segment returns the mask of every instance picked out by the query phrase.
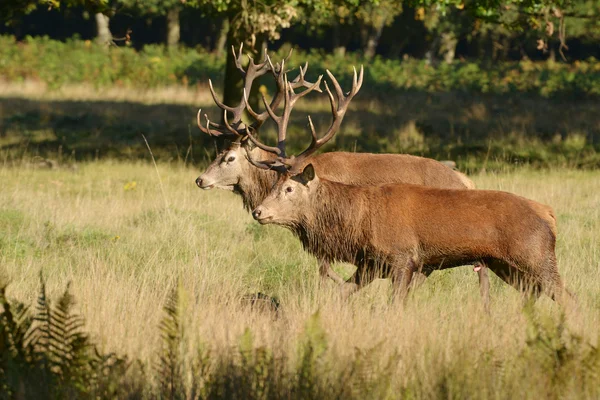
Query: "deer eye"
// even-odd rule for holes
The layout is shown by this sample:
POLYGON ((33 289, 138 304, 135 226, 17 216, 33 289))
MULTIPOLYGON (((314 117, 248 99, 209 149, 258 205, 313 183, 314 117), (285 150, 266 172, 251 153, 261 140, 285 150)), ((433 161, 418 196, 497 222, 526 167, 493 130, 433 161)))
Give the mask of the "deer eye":
POLYGON ((233 162, 235 159, 235 157, 233 156, 231 156, 227 158, 227 162, 233 162))
POLYGON ((292 187, 288 187, 285 189, 287 193, 289 193, 293 192, 294 188, 292 187))

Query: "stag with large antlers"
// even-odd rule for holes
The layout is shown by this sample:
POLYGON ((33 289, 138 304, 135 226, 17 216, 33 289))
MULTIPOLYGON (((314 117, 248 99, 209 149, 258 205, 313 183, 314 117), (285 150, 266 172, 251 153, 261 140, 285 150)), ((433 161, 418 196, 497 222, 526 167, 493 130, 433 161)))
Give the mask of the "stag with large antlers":
MULTIPOLYGON (((224 125, 220 126, 207 120, 205 125, 199 121, 202 113, 198 112, 198 126, 205 134, 230 138, 231 144, 218 155, 202 175, 195 181, 201 189, 219 188, 232 191, 241 196, 246 210, 252 210, 262 202, 278 179, 277 171, 271 168, 283 168, 282 163, 278 159, 285 155, 285 136, 291 109, 295 102, 292 96, 298 96, 292 91, 303 87, 309 90, 320 91, 318 87, 304 79, 308 65, 300 69, 299 77, 286 84, 285 67, 287 59, 274 66, 266 54, 265 59, 276 82, 276 93, 264 112, 260 114, 248 107, 248 113, 256 120, 247 128, 252 135, 246 135, 246 127, 241 123, 242 105, 247 106, 247 96, 243 96, 237 113, 223 105, 224 125), (274 117, 278 128, 278 147, 254 145, 259 128, 270 117, 274 117), (288 95, 287 112, 285 105, 281 116, 276 115, 277 108, 288 95), (232 122, 228 122, 227 114, 233 114, 232 122), (252 163, 257 164, 256 159, 261 168, 255 168, 252 163), (284 123, 284 115, 289 115, 284 123)), ((464 175, 451 169, 435 160, 403 154, 380 154, 332 152, 312 156, 311 161, 320 175, 332 180, 349 184, 368 185, 403 182, 443 188, 470 189, 475 185, 464 175)), ((337 95, 342 102, 335 106, 332 93, 328 93, 334 119, 330 135, 327 140, 331 139, 341 123, 352 96, 344 96, 343 91, 334 76, 328 73, 337 95)), ((320 273, 323 278, 329 277, 340 284, 345 282, 331 269, 329 261, 319 258, 320 273)), ((478 268, 480 287, 484 301, 487 305, 489 283, 486 268, 478 268)), ((245 73, 245 94, 249 93, 255 75, 245 73)), ((362 84, 363 72, 361 67, 360 76, 356 75, 354 88, 356 93, 362 84)), ((319 142, 315 137, 311 153, 325 143, 325 137, 319 142)), ((251 59, 248 69, 257 70, 264 62, 257 65, 251 59)), ((239 52, 237 66, 242 65, 239 52)), ((211 90, 217 104, 221 104, 211 90)), ((263 103, 268 104, 263 95, 263 103)))

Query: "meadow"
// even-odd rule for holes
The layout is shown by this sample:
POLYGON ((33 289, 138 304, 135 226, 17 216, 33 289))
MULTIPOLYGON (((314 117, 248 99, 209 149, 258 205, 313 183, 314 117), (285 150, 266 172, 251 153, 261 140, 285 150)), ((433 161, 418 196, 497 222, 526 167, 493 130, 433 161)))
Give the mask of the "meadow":
MULTIPOLYGON (((193 182, 204 166, 175 161, 158 163, 100 160, 47 169, 25 162, 4 162, 0 170, 0 265, 8 286, 8 297, 33 305, 39 292, 41 270, 49 298, 56 299, 70 282, 78 313, 85 317, 85 329, 101 350, 126 356, 131 364, 118 383, 119 398, 188 398, 192 397, 299 398, 598 398, 600 370, 599 332, 600 316, 600 172, 565 169, 538 170, 525 167, 471 175, 479 188, 508 190, 553 206, 557 212, 559 234, 557 248, 559 269, 568 287, 577 295, 579 308, 565 313, 548 298, 542 298, 534 305, 524 304, 519 293, 492 277, 491 312, 486 314, 479 299, 477 276, 469 266, 435 273, 413 291, 405 307, 390 300, 390 282, 380 279, 344 303, 333 283, 320 286, 316 260, 302 251, 299 242, 283 228, 259 225, 242 209, 241 200, 228 192, 199 190, 193 182), (176 299, 179 339, 172 352, 179 364, 172 386, 166 392, 156 365, 164 351, 164 306, 176 299), (278 314, 248 305, 243 296, 259 292, 275 297, 281 302, 278 314)), ((350 267, 337 264, 338 270, 347 273, 350 267)))
MULTIPOLYGON (((196 129, 194 117, 199 106, 211 116, 219 115, 204 85, 148 86, 134 90, 126 85, 95 86, 78 80, 50 90, 53 84, 24 74, 22 81, 0 81, 0 363, 0 392, 10 387, 12 397, 26 398, 22 382, 37 382, 48 398, 255 398, 425 399, 600 398, 600 342, 600 195, 597 100, 594 96, 575 98, 516 92, 484 93, 397 90, 380 95, 366 87, 352 103, 342 129, 326 150, 402 152, 456 161, 459 168, 470 175, 479 188, 506 190, 553 206, 558 218, 557 254, 560 273, 577 298, 578 308, 565 311, 546 297, 527 305, 519 293, 492 276, 490 314, 483 312, 476 274, 469 266, 437 272, 413 290, 405 306, 391 300, 391 284, 381 279, 343 302, 335 284, 319 280, 316 260, 302 250, 299 242, 284 228, 259 225, 243 210, 241 200, 230 192, 198 190, 194 181, 212 157, 213 142, 196 129), (73 312, 85 318, 80 330, 89 334, 106 363, 95 363, 83 373, 82 358, 63 357, 61 365, 50 346, 43 346, 50 358, 26 355, 16 368, 14 351, 5 346, 13 319, 22 304, 30 306, 32 326, 45 326, 38 312, 64 306, 67 286, 75 301, 73 312), (279 302, 279 310, 252 305, 248 298, 260 293, 279 302), (103 379, 87 380, 101 368, 103 379), (141 135, 152 147, 152 158, 141 135)), ((290 153, 306 146, 306 116, 310 112, 319 130, 331 121, 325 100, 299 103, 290 123, 290 153)), ((353 267, 339 263, 335 268, 346 277, 353 267)), ((273 125, 260 134, 274 139, 273 125)))

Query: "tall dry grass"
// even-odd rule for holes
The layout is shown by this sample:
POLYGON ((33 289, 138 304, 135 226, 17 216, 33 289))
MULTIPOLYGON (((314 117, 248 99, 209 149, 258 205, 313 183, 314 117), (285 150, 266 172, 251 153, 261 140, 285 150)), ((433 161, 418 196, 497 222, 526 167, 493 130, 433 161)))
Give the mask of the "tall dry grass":
MULTIPOLYGON (((560 271, 568 287, 578 296, 579 307, 561 326, 561 308, 544 297, 529 311, 523 309, 522 296, 493 277, 491 314, 484 314, 478 293, 477 276, 468 266, 434 274, 413 292, 405 308, 390 301, 390 282, 380 279, 346 303, 341 301, 333 284, 319 287, 316 261, 302 250, 297 240, 283 228, 257 226, 232 193, 200 190, 193 184, 199 170, 176 164, 158 164, 161 182, 150 164, 103 161, 79 165, 77 170, 43 170, 11 166, 0 167, 0 264, 12 282, 8 295, 32 304, 37 294, 40 269, 46 277, 49 297, 58 297, 69 280, 80 311, 86 318, 86 327, 103 349, 138 358, 147 366, 155 362, 161 347, 159 326, 163 307, 173 288, 179 288, 185 341, 180 353, 185 360, 197 356, 199 347, 225 353, 245 340, 250 329, 253 348, 266 347, 277 356, 297 360, 299 344, 313 336, 323 352, 321 374, 335 375, 359 355, 370 360, 359 376, 389 376, 389 384, 372 386, 371 397, 446 398, 592 398, 600 394, 585 371, 600 373, 600 366, 583 365, 586 346, 597 346, 600 314, 600 172, 570 170, 536 171, 525 169, 504 174, 473 176, 479 188, 508 190, 553 206, 557 212, 559 234, 557 252, 560 271), (260 291, 281 299, 280 317, 243 306, 242 296, 260 291)), ((347 384, 363 382, 355 375, 347 384)))

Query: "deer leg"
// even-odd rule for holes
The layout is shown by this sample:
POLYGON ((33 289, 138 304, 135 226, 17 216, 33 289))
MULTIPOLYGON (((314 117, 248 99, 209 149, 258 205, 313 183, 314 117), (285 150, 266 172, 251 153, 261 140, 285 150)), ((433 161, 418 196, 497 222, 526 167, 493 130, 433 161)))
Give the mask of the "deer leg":
POLYGON ((322 283, 328 278, 329 278, 338 284, 345 284, 346 282, 332 269, 329 261, 319 260, 319 271, 322 283))
POLYGON ((485 263, 479 262, 474 265, 474 269, 478 274, 480 293, 483 302, 484 310, 489 313, 489 305, 490 301, 489 288, 490 287, 488 269, 485 263))
POLYGON ((405 302, 414 273, 418 270, 418 265, 414 256, 409 256, 395 264, 391 274, 392 284, 393 282, 394 290, 397 298, 403 302, 405 302))
POLYGON ((345 301, 350 295, 355 293, 370 283, 375 279, 376 272, 371 269, 369 265, 357 265, 357 269, 354 274, 352 278, 352 282, 346 282, 341 286, 342 294, 345 301))
POLYGON ((411 290, 412 290, 416 289, 422 285, 429 276, 431 274, 422 271, 420 270, 416 270, 413 275, 411 283, 411 290))
POLYGON ((536 301, 542 293, 542 287, 537 279, 529 274, 518 269, 517 266, 507 261, 496 259, 488 259, 485 262, 488 267, 500 278, 506 283, 522 293, 523 297, 523 305, 526 306, 536 301))

